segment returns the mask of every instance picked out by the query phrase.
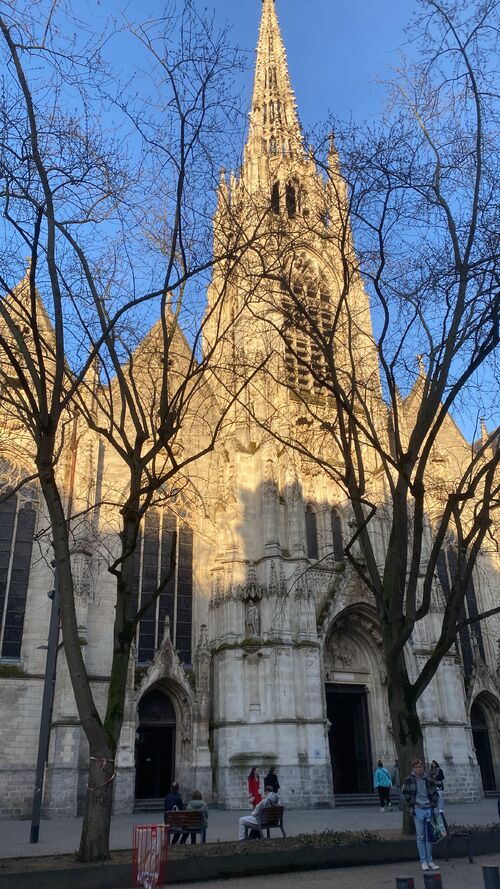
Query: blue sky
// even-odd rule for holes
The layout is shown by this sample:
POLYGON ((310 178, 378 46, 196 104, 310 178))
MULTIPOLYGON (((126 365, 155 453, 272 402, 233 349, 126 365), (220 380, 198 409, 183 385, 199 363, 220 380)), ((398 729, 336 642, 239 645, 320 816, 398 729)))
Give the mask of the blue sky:
MULTIPOLYGON (((345 121, 351 118, 357 123, 377 121, 382 113, 385 91, 382 81, 390 79, 399 59, 398 49, 405 45, 407 38, 404 29, 422 8, 416 0, 307 0, 276 0, 276 7, 287 52, 292 85, 297 98, 299 115, 306 132, 323 123, 331 116, 345 121)), ((238 77, 244 108, 249 109, 258 30, 262 6, 261 0, 199 0, 200 7, 209 13, 213 10, 216 24, 220 26, 227 22, 231 26, 230 42, 247 51, 248 69, 238 77)), ((123 6, 114 0, 82 0, 82 15, 90 11, 95 29, 99 30, 99 18, 114 14, 118 19, 122 7, 131 21, 160 17, 165 10, 166 0, 129 0, 123 6)), ((131 60, 131 46, 119 43, 113 61, 126 72, 131 60)), ((246 135, 243 119, 241 141, 246 135)), ((468 434, 474 435, 473 428, 468 428, 468 434)))
MULTIPOLYGON (((370 120, 379 115, 382 90, 375 81, 389 77, 391 66, 397 64, 397 50, 405 41, 404 29, 419 6, 415 0, 307 0, 276 0, 276 7, 287 51, 292 82, 297 98, 301 121, 307 131, 330 115, 343 119, 370 120)), ((262 6, 262 0, 199 0, 199 8, 214 12, 216 24, 223 25, 226 21, 231 27, 231 42, 248 52, 248 69, 241 79, 241 90, 249 106, 256 43, 262 6)), ((92 21, 97 31, 108 15, 119 17, 123 9, 130 21, 160 16, 168 6, 168 0, 129 0, 120 4, 113 0, 82 0, 81 11, 83 18, 92 21)), ((123 57, 118 60, 126 69, 127 59, 123 57)))
MULTIPOLYGON (((292 84, 297 97, 300 117, 306 129, 325 119, 330 111, 336 117, 360 120, 372 118, 379 113, 381 91, 374 81, 388 77, 390 65, 397 65, 397 50, 405 41, 404 28, 418 7, 416 0, 311 0, 276 0, 276 7, 287 51, 292 84)), ((207 9, 214 8, 217 22, 229 21, 232 25, 232 35, 239 46, 253 50, 256 45, 262 4, 260 0, 219 0, 213 4, 207 3, 207 9)), ((248 97, 250 93, 251 76, 247 76, 248 97)))

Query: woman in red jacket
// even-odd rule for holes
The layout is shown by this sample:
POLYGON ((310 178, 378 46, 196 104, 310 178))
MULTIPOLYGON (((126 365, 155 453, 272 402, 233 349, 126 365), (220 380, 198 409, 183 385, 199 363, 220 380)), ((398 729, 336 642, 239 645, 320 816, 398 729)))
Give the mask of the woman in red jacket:
POLYGON ((255 806, 262 801, 262 796, 260 792, 260 782, 258 768, 253 766, 248 777, 248 787, 249 795, 252 801, 252 805, 255 806))

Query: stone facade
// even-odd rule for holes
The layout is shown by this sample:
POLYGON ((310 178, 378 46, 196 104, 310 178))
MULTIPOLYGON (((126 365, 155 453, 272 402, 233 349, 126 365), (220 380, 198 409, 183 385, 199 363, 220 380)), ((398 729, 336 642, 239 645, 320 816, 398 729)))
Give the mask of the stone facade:
MULTIPOLYGON (((189 502, 176 502, 177 518, 193 530, 184 536, 185 575, 178 574, 174 617, 157 613, 151 657, 141 636, 130 668, 124 721, 116 764, 115 811, 132 811, 136 797, 159 796, 174 775, 185 791, 197 787, 212 804, 243 809, 248 803, 246 777, 251 767, 278 766, 284 801, 289 808, 334 806, 334 785, 341 793, 370 790, 372 765, 379 757, 391 764, 395 751, 388 707, 380 637, 373 601, 342 556, 342 540, 348 539, 352 516, 343 492, 317 468, 284 447, 262 429, 291 421, 304 424, 298 406, 261 374, 221 444, 195 468, 204 506, 197 513, 189 502), (191 590, 189 604, 180 600, 182 582, 191 590), (187 642, 182 628, 188 621, 192 635, 187 642)), ((294 255, 294 274, 323 293, 325 312, 333 310, 336 251, 319 243, 308 225, 309 214, 328 206, 331 195, 304 149, 273 0, 264 0, 248 138, 240 176, 222 177, 214 229, 215 244, 223 243, 235 215, 246 227, 269 199, 286 204, 302 243, 294 255)), ((443 764, 448 799, 476 800, 491 777, 500 788, 500 620, 494 616, 483 626, 481 651, 472 637, 473 663, 466 669, 459 645, 450 652, 419 703, 427 756, 443 764)), ((29 815, 36 757, 52 576, 49 549, 33 552, 20 659, 0 661, 0 815, 29 815)), ((79 632, 98 707, 103 707, 109 668, 113 610, 113 584, 107 569, 116 549, 117 519, 112 507, 102 506, 95 521, 77 526, 73 553, 79 632)), ((43 811, 54 818, 79 813, 86 786, 86 742, 80 728, 63 651, 59 651, 43 811)), ((78 436, 79 450, 66 456, 75 473, 75 489, 84 507, 102 496, 120 502, 120 468, 105 443, 88 435, 78 436)), ((241 313, 232 344, 220 346, 220 367, 231 373, 229 353, 253 361, 270 337, 269 316, 256 320, 251 304, 241 313)), ((360 281, 354 279, 350 299, 360 323, 355 347, 375 403, 380 394, 367 296, 360 281)), ((436 640, 443 581, 437 578, 429 617, 418 625, 406 650, 411 675, 436 640)), ((498 597, 498 556, 484 552, 475 576, 475 592, 480 609, 492 608, 498 597)), ((437 449, 459 463, 470 447, 450 419, 437 449)), ((250 260, 235 270, 231 281, 234 307, 255 271, 250 260)), ((150 365, 155 331, 136 355, 137 374, 150 365)), ((383 517, 371 532, 381 560, 387 541, 383 517)), ((217 300, 222 280, 217 267, 208 294, 209 306, 217 300)), ((155 534, 168 534, 170 517, 157 513, 155 534)), ((38 526, 48 522, 39 503, 38 526)), ((338 169, 333 145, 329 162, 338 169)), ((415 391, 405 407, 410 417, 415 391)), ((338 342, 339 362, 347 344, 338 342)), ((268 251, 278 247, 271 237, 268 251)))

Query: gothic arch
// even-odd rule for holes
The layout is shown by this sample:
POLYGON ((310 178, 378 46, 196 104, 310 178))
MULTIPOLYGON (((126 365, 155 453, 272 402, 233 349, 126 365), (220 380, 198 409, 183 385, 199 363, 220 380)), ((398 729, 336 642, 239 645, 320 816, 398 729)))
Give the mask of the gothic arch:
MULTIPOLYGON (((374 607, 361 603, 340 607, 332 613, 322 631, 321 645, 324 659, 333 635, 341 633, 359 642, 367 653, 375 667, 380 670, 380 652, 382 641, 377 615, 374 607)), ((385 683, 385 671, 382 679, 385 683)))
POLYGON ((500 699, 490 691, 482 690, 471 700, 469 714, 473 744, 481 773, 482 784, 485 791, 492 791, 500 788, 500 699))
POLYGON ((145 694, 154 689, 162 690, 170 699, 175 710, 176 722, 176 767, 188 765, 192 759, 193 739, 193 710, 194 704, 193 693, 177 655, 174 651, 167 626, 161 645, 146 672, 138 691, 136 701, 136 708, 145 694))
POLYGON ((338 601, 338 608, 330 614, 322 635, 322 658, 327 718, 332 724, 330 731, 330 747, 336 792, 365 792, 371 789, 372 764, 379 758, 390 761, 395 754, 386 689, 386 673, 381 651, 382 642, 376 610, 360 600, 355 604, 344 607, 338 601), (355 768, 356 774, 352 785, 345 782, 345 774, 355 768), (352 747, 347 744, 346 737, 352 735, 352 747), (352 762, 353 750, 357 752, 352 762))

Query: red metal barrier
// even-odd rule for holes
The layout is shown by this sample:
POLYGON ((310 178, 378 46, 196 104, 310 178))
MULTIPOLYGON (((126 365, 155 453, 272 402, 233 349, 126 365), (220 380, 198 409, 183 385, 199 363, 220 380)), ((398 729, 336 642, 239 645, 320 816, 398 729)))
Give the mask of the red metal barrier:
POLYGON ((168 844, 168 827, 162 824, 154 825, 138 825, 133 828, 132 859, 132 873, 133 885, 145 889, 153 889, 164 886, 166 868, 168 844))

